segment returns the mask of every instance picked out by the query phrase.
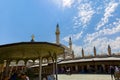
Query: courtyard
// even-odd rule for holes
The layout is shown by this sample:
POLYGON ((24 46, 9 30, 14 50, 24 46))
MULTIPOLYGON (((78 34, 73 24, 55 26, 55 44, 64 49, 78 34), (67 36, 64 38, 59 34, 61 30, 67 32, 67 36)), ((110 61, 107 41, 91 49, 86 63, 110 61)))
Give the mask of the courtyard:
POLYGON ((74 74, 70 75, 60 74, 62 75, 58 75, 58 80, 112 80, 110 75, 106 74, 74 74))

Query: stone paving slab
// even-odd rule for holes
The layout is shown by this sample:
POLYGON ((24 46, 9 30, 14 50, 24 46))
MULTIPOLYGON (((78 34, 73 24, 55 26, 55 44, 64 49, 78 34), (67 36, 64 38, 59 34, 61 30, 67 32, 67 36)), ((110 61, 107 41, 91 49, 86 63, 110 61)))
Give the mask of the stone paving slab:
POLYGON ((102 74, 77 74, 67 75, 63 74, 65 75, 62 74, 60 75, 58 75, 58 80, 112 80, 110 75, 102 74))

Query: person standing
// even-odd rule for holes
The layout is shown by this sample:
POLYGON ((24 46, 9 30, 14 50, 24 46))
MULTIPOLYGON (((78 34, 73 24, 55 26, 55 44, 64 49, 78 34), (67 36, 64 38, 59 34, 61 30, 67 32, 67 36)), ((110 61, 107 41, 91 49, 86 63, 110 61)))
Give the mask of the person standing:
POLYGON ((114 76, 115 70, 114 66, 110 66, 110 70, 111 78, 113 80, 114 76))
POLYGON ((120 80, 120 72, 118 66, 115 66, 115 73, 114 74, 115 80, 120 80))
POLYGON ((49 74, 47 77, 47 80, 55 80, 55 78, 53 74, 49 74))
POLYGON ((21 79, 24 80, 29 80, 29 77, 25 74, 21 74, 21 79))

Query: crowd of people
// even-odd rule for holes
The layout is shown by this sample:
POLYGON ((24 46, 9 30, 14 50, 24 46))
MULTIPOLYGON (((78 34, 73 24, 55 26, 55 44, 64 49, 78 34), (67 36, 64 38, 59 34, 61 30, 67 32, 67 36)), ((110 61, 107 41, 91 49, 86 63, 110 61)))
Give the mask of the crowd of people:
POLYGON ((30 80, 28 76, 26 75, 28 75, 25 71, 25 70, 20 69, 22 68, 17 68, 19 69, 14 68, 11 70, 10 68, 7 72, 5 67, 2 73, 1 71, 0 78, 0 80, 30 80))
MULTIPOLYGON (((35 79, 35 80, 38 80, 39 77, 38 77, 38 75, 34 75, 34 73, 31 71, 28 70, 25 72, 23 70, 19 69, 18 70, 14 70, 11 73, 9 73, 9 75, 6 75, 6 73, 4 72, 2 73, 2 75, 0 75, 0 76, 2 76, 0 80, 34 80, 35 79), (32 76, 30 74, 33 74, 32 76), (34 75, 34 76, 33 76, 34 75)), ((42 80, 55 80, 55 78, 53 74, 50 74, 50 73, 45 75, 45 74, 42 74, 42 80)))
POLYGON ((4 79, 1 80, 30 80, 28 76, 24 73, 15 73, 17 72, 13 73, 10 77, 6 76, 2 78, 4 79))
POLYGON ((119 80, 120 80, 120 68, 117 66, 110 66, 111 79, 114 80, 112 79, 119 80))

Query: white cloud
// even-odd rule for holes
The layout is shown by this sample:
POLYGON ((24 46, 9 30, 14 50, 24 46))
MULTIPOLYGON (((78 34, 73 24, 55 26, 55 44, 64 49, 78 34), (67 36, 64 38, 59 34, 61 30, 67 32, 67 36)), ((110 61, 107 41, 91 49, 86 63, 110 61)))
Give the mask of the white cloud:
POLYGON ((82 47, 74 44, 73 45, 74 54, 78 57, 82 55, 81 54, 82 47))
POLYGON ((72 5, 74 1, 75 0, 62 0, 62 6, 63 8, 67 7, 70 8, 72 5))
POLYGON ((74 41, 80 39, 82 36, 83 32, 82 32, 75 34, 71 34, 63 38, 64 41, 68 42, 69 41, 69 37, 71 37, 74 41))
POLYGON ((98 38, 90 43, 88 43, 82 46, 77 45, 73 44, 73 49, 76 57, 77 56, 81 56, 81 51, 83 47, 85 55, 88 55, 93 54, 93 48, 95 45, 97 53, 98 54, 107 54, 108 43, 111 47, 112 53, 114 53, 118 52, 118 49, 120 52, 119 47, 120 49, 120 37, 116 37, 115 39, 109 39, 106 37, 101 37, 103 38, 98 38))
POLYGON ((89 21, 90 21, 92 17, 95 12, 92 7, 90 2, 86 2, 88 3, 80 3, 78 7, 77 6, 78 11, 77 15, 73 18, 73 21, 76 23, 73 25, 76 25, 74 26, 74 28, 78 28, 79 27, 75 27, 75 26, 79 26, 83 26, 84 29, 85 25, 86 27, 88 23, 89 25, 89 21))
POLYGON ((92 55, 93 51, 93 47, 95 46, 97 50, 98 55, 99 54, 103 53, 107 53, 107 48, 109 43, 112 49, 112 52, 118 52, 118 51, 120 48, 120 37, 119 36, 115 38, 113 38, 113 39, 108 37, 108 36, 115 35, 120 33, 120 19, 115 19, 118 21, 111 23, 113 24, 108 24, 111 26, 107 28, 105 28, 103 29, 98 31, 91 34, 87 34, 87 35, 84 40, 84 42, 85 46, 84 44, 85 51, 86 53, 90 52, 92 55))
POLYGON ((74 0, 52 0, 55 4, 61 8, 65 9, 66 8, 71 8, 73 3, 74 3, 74 0))
POLYGON ((93 48, 95 45, 96 48, 98 53, 102 52, 106 52, 108 44, 110 44, 108 42, 109 40, 105 37, 101 37, 103 38, 98 38, 95 40, 91 42, 86 43, 85 47, 86 45, 85 49, 86 47, 86 50, 90 50, 88 51, 93 52, 93 48), (88 46, 88 47, 87 48, 87 46, 88 46))
POLYGON ((96 28, 96 30, 98 30, 103 26, 109 21, 108 18, 112 16, 112 14, 115 10, 117 7, 119 3, 112 1, 106 6, 104 16, 98 24, 96 28))
POLYGON ((120 21, 119 18, 117 22, 114 22, 111 24, 112 28, 111 29, 109 28, 105 28, 101 30, 100 30, 97 32, 91 33, 93 34, 87 34, 86 39, 83 41, 87 42, 91 42, 95 39, 99 37, 110 35, 116 34, 116 33, 120 32, 120 21))
MULTIPOLYGON (((98 24, 94 24, 97 25, 96 29, 97 31, 91 34, 90 35, 88 31, 88 33, 85 37, 83 41, 84 43, 84 45, 82 46, 76 45, 73 43, 73 49, 76 55, 81 55, 81 51, 82 47, 84 48, 85 54, 89 54, 87 53, 93 54, 93 47, 95 46, 97 50, 97 52, 98 54, 103 53, 107 53, 107 48, 109 43, 110 44, 112 49, 117 50, 120 48, 120 37, 116 37, 115 39, 115 37, 110 39, 111 35, 117 35, 115 34, 119 35, 116 33, 120 33, 120 19, 116 19, 115 22, 111 22, 111 24, 108 24, 110 16, 111 17, 115 19, 113 16, 113 14, 115 11, 117 7, 120 3, 116 2, 118 1, 112 0, 105 0, 105 1, 107 5, 104 4, 104 0, 103 3, 102 1, 103 5, 100 4, 100 6, 96 1, 96 4, 95 5, 93 1, 86 0, 82 1, 83 0, 55 0, 58 1, 60 8, 66 9, 65 8, 77 9, 73 11, 78 11, 76 12, 75 12, 75 16, 73 18, 73 27, 74 29, 78 29, 79 27, 79 33, 73 34, 71 34, 63 38, 63 40, 67 42, 69 41, 69 37, 71 37, 73 41, 79 40, 81 39, 84 32, 84 30, 86 30, 89 23, 92 19, 94 15, 94 14, 98 14, 94 16, 98 16, 100 15, 101 17, 101 13, 103 13, 103 17, 101 19, 98 24), (104 9, 104 14, 102 10, 104 9)), ((100 1, 98 0, 97 0, 98 2, 100 1)))
POLYGON ((108 43, 111 47, 111 49, 112 53, 116 53, 120 52, 119 48, 120 50, 120 37, 116 37, 115 39, 109 39, 106 37, 101 37, 103 38, 98 38, 90 43, 86 43, 83 47, 84 47, 84 50, 85 54, 89 54, 87 53, 93 54, 93 48, 95 45, 97 53, 98 54, 107 54, 108 53, 107 49, 108 47, 108 43))
POLYGON ((83 32, 82 32, 72 35, 73 39, 76 40, 80 39, 82 36, 83 32))
POLYGON ((120 47, 120 37, 117 37, 115 40, 111 40, 110 44, 113 50, 115 49, 116 51, 118 49, 119 51, 120 47))

